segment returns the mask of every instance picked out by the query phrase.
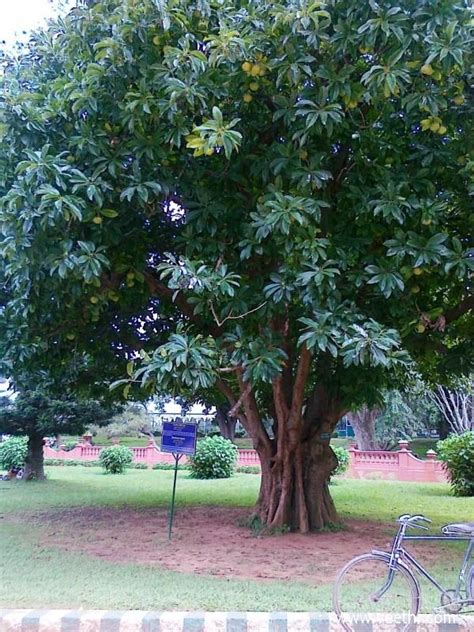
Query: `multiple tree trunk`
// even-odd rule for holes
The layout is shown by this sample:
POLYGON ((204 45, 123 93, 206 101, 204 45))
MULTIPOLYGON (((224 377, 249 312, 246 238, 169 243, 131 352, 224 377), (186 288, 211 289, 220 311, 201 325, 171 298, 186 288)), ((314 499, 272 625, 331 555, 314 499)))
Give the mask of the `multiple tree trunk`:
POLYGON ((453 433, 458 434, 474 430, 474 384, 471 383, 470 388, 452 390, 440 385, 434 390, 428 393, 432 402, 437 406, 449 428, 453 433))
POLYGON ((311 354, 305 347, 301 353, 294 376, 286 370, 272 382, 273 403, 273 433, 267 431, 254 393, 250 385, 243 380, 242 372, 237 372, 240 395, 238 400, 226 382, 220 380, 219 387, 228 398, 233 411, 238 409, 238 418, 251 437, 261 462, 262 473, 260 490, 254 513, 264 528, 272 530, 288 529, 304 533, 324 528, 338 523, 338 516, 328 488, 330 476, 337 466, 337 459, 329 444, 332 433, 340 417, 346 412, 337 398, 331 397, 321 385, 315 387, 309 396, 304 395, 310 371, 311 354))

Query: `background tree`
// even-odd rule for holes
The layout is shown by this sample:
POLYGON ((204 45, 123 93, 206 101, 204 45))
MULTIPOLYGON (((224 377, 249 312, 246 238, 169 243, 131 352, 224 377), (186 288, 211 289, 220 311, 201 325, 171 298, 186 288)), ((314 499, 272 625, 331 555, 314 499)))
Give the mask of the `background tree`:
POLYGON ((5 308, 1 316, 3 361, 8 365, 21 355, 29 365, 61 364, 65 356, 96 358, 103 370, 95 385, 129 370, 125 393, 134 396, 137 380, 143 389, 174 393, 218 388, 253 439, 262 464, 262 482, 255 512, 266 527, 288 526, 303 531, 320 528, 338 520, 326 483, 337 462, 328 442, 339 418, 348 410, 378 403, 382 389, 397 380, 396 368, 416 359, 422 372, 469 371, 472 297, 469 292, 470 193, 473 189, 471 15, 467 1, 352 2, 266 1, 102 0, 76 10, 34 38, 27 53, 5 65, 0 98, 0 197, 5 308), (130 364, 140 350, 144 365, 130 364))
POLYGON ((449 426, 452 433, 459 434, 474 430, 474 383, 471 378, 459 381, 450 388, 447 386, 437 385, 435 389, 428 392, 428 396, 438 409, 449 426))
POLYGON ((120 412, 109 419, 109 423, 104 426, 103 424, 99 425, 94 424, 87 429, 96 436, 99 432, 108 438, 133 437, 139 437, 152 434, 152 429, 151 418, 145 407, 136 402, 127 406, 120 412))
POLYGON ((110 418, 111 412, 95 401, 82 401, 70 394, 52 395, 40 390, 22 391, 14 398, 1 398, 0 405, 0 431, 6 433, 17 435, 24 435, 28 437, 28 447, 24 471, 23 480, 45 480, 43 461, 43 439, 48 436, 59 434, 73 434, 80 433, 90 424, 103 422, 110 418))
POLYGON ((391 390, 384 393, 383 402, 380 406, 370 408, 365 405, 355 412, 348 413, 348 417, 354 429, 357 445, 360 450, 390 450, 396 448, 400 439, 412 440, 419 433, 428 431, 434 428, 436 424, 432 418, 433 408, 430 401, 425 397, 416 407, 410 391, 391 390))

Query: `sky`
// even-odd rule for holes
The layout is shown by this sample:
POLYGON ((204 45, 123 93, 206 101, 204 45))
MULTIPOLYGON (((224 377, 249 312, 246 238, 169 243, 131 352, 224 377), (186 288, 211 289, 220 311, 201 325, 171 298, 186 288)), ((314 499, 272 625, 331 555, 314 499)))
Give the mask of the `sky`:
POLYGON ((55 13, 54 7, 50 0, 0 0, 0 41, 5 40, 8 45, 12 45, 19 35, 21 37, 22 31, 29 31, 43 24, 47 18, 53 16, 55 13))

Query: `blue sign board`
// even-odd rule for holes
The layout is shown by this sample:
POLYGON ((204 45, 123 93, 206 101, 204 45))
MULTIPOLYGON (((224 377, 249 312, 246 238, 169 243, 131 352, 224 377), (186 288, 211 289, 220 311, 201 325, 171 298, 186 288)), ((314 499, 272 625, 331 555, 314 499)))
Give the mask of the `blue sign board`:
POLYGON ((190 455, 194 455, 196 450, 197 430, 197 424, 177 421, 171 422, 163 422, 161 445, 161 451, 172 453, 190 455))

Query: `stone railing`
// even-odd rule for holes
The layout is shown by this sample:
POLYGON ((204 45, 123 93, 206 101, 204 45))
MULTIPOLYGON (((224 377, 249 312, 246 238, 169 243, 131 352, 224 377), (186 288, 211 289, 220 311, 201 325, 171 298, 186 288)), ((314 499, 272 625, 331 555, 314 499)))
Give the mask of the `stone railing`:
MULTIPOLYGON (((442 463, 436 459, 436 454, 433 450, 428 451, 426 460, 417 459, 409 449, 407 441, 399 441, 399 451, 361 451, 353 447, 349 449, 349 467, 346 474, 347 478, 393 480, 419 482, 447 482, 447 476, 442 463)), ((91 445, 87 439, 69 451, 57 450, 44 446, 44 457, 49 459, 93 461, 98 460, 102 447, 91 445)), ((134 463, 145 463, 149 468, 158 463, 175 463, 172 454, 158 451, 150 439, 148 446, 131 448, 134 454, 134 463)), ((239 449, 237 466, 261 466, 257 452, 252 449, 239 449)), ((186 461, 185 457, 182 462, 186 461)))
POLYGON ((393 480, 417 482, 447 482, 447 475, 442 463, 436 459, 436 453, 430 449, 426 455, 426 460, 418 459, 408 448, 408 441, 399 441, 399 451, 361 451, 355 448, 349 448, 350 459, 347 476, 351 478, 393 480))
MULTIPOLYGON (((82 442, 77 444, 72 450, 66 451, 62 447, 58 450, 45 446, 44 449, 44 459, 91 461, 98 460, 103 446, 94 446, 87 439, 82 442)), ((150 439, 147 446, 143 447, 132 447, 135 463, 141 463, 145 464, 149 467, 153 467, 156 463, 175 463, 172 454, 158 451, 150 439)), ((256 451, 251 449, 243 449, 238 451, 237 466, 260 466, 260 462, 256 451)), ((186 463, 185 456, 180 463, 186 463)))

